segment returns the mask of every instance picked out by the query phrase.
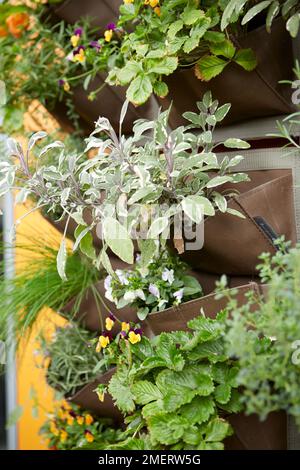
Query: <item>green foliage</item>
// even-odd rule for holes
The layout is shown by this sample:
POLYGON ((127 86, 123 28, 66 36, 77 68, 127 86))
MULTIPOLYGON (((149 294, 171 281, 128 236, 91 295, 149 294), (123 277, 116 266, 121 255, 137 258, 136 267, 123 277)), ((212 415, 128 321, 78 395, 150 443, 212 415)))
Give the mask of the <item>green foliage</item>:
MULTIPOLYGON (((238 183, 248 179, 246 173, 233 173, 234 167, 244 158, 239 155, 231 159, 226 156, 219 162, 214 149, 223 142, 214 143, 213 134, 216 125, 224 118, 230 107, 226 105, 219 107, 218 100, 213 100, 209 91, 198 104, 199 113, 185 113, 184 117, 190 122, 187 126, 170 131, 168 124, 169 111, 160 113, 155 121, 139 120, 135 123, 132 137, 125 138, 121 132, 118 137, 107 118, 98 118, 95 130, 86 142, 86 152, 97 148, 97 155, 92 159, 85 159, 82 153, 69 155, 62 142, 56 141, 42 148, 36 160, 36 166, 33 173, 28 165, 28 155, 36 142, 45 137, 45 133, 36 133, 31 137, 26 154, 14 139, 8 139, 9 154, 13 157, 0 162, 1 175, 0 186, 2 194, 16 185, 22 189, 22 201, 29 196, 35 199, 35 209, 47 207, 48 213, 59 214, 68 220, 72 219, 81 226, 73 250, 80 248, 82 238, 98 224, 102 224, 104 247, 98 258, 94 260, 98 267, 105 262, 105 269, 109 269, 104 253, 108 247, 126 263, 133 262, 133 238, 165 241, 168 236, 168 228, 184 213, 190 221, 198 223, 206 216, 213 216, 216 209, 227 212, 227 199, 232 195, 218 190, 224 182, 238 183), (90 223, 86 223, 82 215, 86 209, 91 214, 90 223), (53 157, 51 165, 43 160, 47 154, 53 157), (190 133, 191 129, 197 129, 197 133, 190 133)), ((238 139, 227 139, 223 144, 229 148, 248 148, 250 144, 238 139)), ((58 267, 61 277, 65 279, 64 268, 66 260, 63 244, 58 257, 58 267)), ((120 129, 129 103, 125 102, 121 111, 120 129)), ((85 244, 84 253, 90 252, 85 244)))
POLYGON ((261 256, 260 274, 263 281, 269 285, 267 297, 265 302, 255 296, 250 296, 248 302, 238 308, 233 297, 230 301, 227 309, 230 316, 228 322, 229 329, 226 338, 229 354, 234 356, 238 359, 240 370, 237 376, 237 383, 244 388, 243 399, 247 413, 256 413, 263 419, 272 411, 284 410, 295 418, 300 427, 300 403, 299 399, 300 371, 299 351, 300 345, 300 246, 288 250, 288 245, 279 241, 279 251, 272 257, 269 253, 261 256))
POLYGON ((196 278, 187 275, 187 265, 179 260, 178 257, 172 256, 166 251, 155 254, 153 251, 150 263, 146 267, 139 261, 136 262, 133 270, 117 270, 114 276, 109 276, 106 280, 105 284, 106 288, 106 297, 116 303, 117 307, 121 308, 129 304, 137 309, 137 315, 140 320, 144 320, 148 314, 162 310, 172 306, 178 305, 183 301, 187 301, 197 297, 201 296, 202 291, 201 287, 196 278))
MULTIPOLYGON (((237 63, 247 70, 253 70, 256 66, 255 54, 248 50, 237 50, 232 41, 227 38, 231 35, 236 33, 236 28, 228 26, 227 30, 223 32, 220 25, 222 16, 226 2, 205 0, 203 3, 198 0, 161 0, 157 5, 145 4, 145 0, 136 0, 132 3, 121 5, 119 17, 115 29, 111 30, 111 39, 101 38, 97 40, 98 47, 89 48, 82 37, 79 44, 85 46, 85 60, 79 64, 80 69, 85 77, 89 80, 101 71, 109 72, 107 82, 111 85, 121 85, 127 87, 127 99, 135 105, 139 105, 145 103, 153 93, 160 97, 166 96, 168 92, 168 87, 163 79, 172 74, 179 68, 193 67, 197 62, 196 75, 202 80, 207 81, 220 74, 227 65, 232 61, 237 63)), ((66 51, 75 57, 77 51, 70 49, 66 51)), ((96 91, 90 94, 90 99, 94 99, 96 91)))
MULTIPOLYGON (((75 314, 80 304, 86 289, 94 284, 99 278, 99 272, 86 258, 71 253, 67 260, 66 267, 67 281, 63 282, 57 271, 56 261, 57 245, 54 240, 52 247, 45 245, 42 237, 36 238, 34 246, 26 240, 24 244, 18 244, 17 248, 22 251, 22 261, 18 265, 18 272, 13 279, 8 280, 2 275, 0 282, 1 303, 0 308, 0 337, 7 341, 8 336, 7 327, 7 318, 14 318, 16 339, 27 336, 43 307, 48 307, 56 311, 63 309, 71 299, 75 299, 73 310, 70 314, 71 318, 75 314)), ((4 247, 8 256, 12 248, 4 247)))
POLYGON ((69 73, 76 75, 74 64, 65 58, 64 50, 68 45, 71 32, 73 27, 66 26, 64 22, 60 22, 54 25, 50 18, 45 5, 40 5, 35 9, 23 6, 13 6, 7 1, 0 4, 0 27, 5 29, 7 17, 20 11, 25 12, 30 18, 29 27, 22 30, 18 38, 8 32, 6 36, 0 37, 0 80, 6 84, 6 105, 0 104, 0 113, 3 123, 0 119, 0 125, 4 132, 10 134, 21 130, 23 126, 23 116, 32 100, 38 100, 50 111, 54 108, 56 103, 64 98, 67 109, 67 114, 74 126, 78 128, 78 117, 73 108, 71 98, 71 92, 64 93, 63 87, 59 81, 64 80, 69 73))
POLYGON ((109 383, 108 389, 120 410, 126 414, 135 412, 144 423, 136 429, 145 428, 149 434, 152 446, 182 449, 222 449, 224 438, 231 434, 230 424, 222 417, 225 409, 235 413, 241 409, 237 387, 236 376, 239 371, 235 361, 230 359, 225 350, 225 316, 221 314, 214 320, 199 316, 187 324, 192 331, 186 332, 181 331, 170 333, 163 333, 151 340, 143 338, 139 344, 131 345, 126 340, 120 343, 121 353, 117 354, 117 371, 109 383), (202 347, 202 355, 198 353, 202 347))
POLYGON ((42 355, 46 358, 49 363, 46 374, 48 384, 56 390, 66 396, 71 396, 82 387, 93 380, 97 375, 102 373, 106 370, 104 362, 99 368, 99 362, 101 359, 92 346, 93 341, 96 333, 92 333, 80 327, 74 323, 72 323, 62 328, 57 328, 53 338, 50 342, 42 335, 40 339, 40 347, 42 355))
POLYGON ((230 23, 242 20, 240 25, 244 26, 254 19, 262 13, 265 15, 267 32, 270 32, 273 22, 276 17, 281 16, 286 20, 286 29, 288 30, 292 37, 296 37, 298 33, 300 21, 300 12, 298 0, 262 0, 264 1, 256 0, 229 0, 223 14, 221 24, 221 29, 224 30, 230 23))
POLYGON ((96 450, 107 449, 110 444, 116 442, 121 434, 121 430, 115 427, 113 422, 108 419, 93 416, 85 410, 74 404, 62 403, 61 405, 57 405, 53 413, 50 414, 48 419, 40 429, 40 433, 44 439, 48 440, 47 444, 50 450, 63 450, 84 449, 86 445, 95 446, 96 450))

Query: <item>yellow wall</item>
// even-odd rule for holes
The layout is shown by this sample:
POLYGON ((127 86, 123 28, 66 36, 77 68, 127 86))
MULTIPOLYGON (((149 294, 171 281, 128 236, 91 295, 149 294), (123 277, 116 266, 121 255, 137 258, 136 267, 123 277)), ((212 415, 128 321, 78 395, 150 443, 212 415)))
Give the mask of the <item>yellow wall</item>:
MULTIPOLYGON (((36 367, 39 357, 35 355, 38 345, 35 339, 37 334, 41 328, 46 329, 50 334, 54 328, 54 324, 62 325, 66 322, 58 315, 50 310, 44 309, 40 314, 38 321, 32 332, 30 339, 24 344, 20 345, 17 363, 17 371, 18 403, 23 407, 24 411, 22 416, 18 424, 18 448, 22 450, 26 450, 47 449, 46 444, 38 433, 40 427, 46 419, 47 412, 50 412, 53 406, 54 395, 52 390, 46 383, 44 370, 36 367), (30 391, 32 387, 37 393, 38 401, 41 405, 37 419, 32 415, 33 401, 30 397, 30 391)), ((34 243, 35 237, 43 237, 46 243, 53 243, 53 240, 59 240, 61 236, 39 213, 34 213, 24 219, 18 227, 16 243, 34 243)), ((24 254, 21 249, 16 249, 16 268, 18 272, 18 266, 24 259, 24 254)), ((27 212, 25 208, 21 206, 16 208, 16 219, 27 212)))

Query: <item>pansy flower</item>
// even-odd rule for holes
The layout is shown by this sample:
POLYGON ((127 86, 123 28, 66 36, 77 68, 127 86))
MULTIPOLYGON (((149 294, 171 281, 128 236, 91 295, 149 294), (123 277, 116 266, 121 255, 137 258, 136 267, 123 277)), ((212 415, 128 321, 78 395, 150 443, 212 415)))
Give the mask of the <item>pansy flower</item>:
POLYGON ((94 441, 94 437, 92 433, 88 430, 85 430, 85 437, 87 441, 87 442, 92 443, 94 441))
POLYGON ((116 319, 114 315, 112 313, 109 315, 110 316, 106 318, 105 323, 106 330, 111 331, 114 325, 116 319))
POLYGON ((100 43, 99 42, 94 40, 95 41, 91 41, 89 44, 89 46, 93 48, 98 52, 100 51, 102 47, 100 43))
POLYGON ((71 36, 70 41, 72 45, 74 48, 77 47, 83 32, 83 29, 81 28, 77 28, 76 30, 75 28, 74 34, 71 36))
POLYGON ((142 331, 141 329, 134 329, 136 330, 131 330, 128 334, 128 338, 130 343, 133 344, 135 344, 141 341, 142 331))

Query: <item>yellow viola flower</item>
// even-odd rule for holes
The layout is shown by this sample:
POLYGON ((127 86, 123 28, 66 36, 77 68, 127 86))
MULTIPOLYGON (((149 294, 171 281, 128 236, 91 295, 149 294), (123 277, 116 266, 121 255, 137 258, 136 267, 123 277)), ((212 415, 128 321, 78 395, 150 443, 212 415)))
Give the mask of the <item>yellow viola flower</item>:
POLYGON ((89 414, 86 414, 85 417, 85 421, 86 425, 89 425, 93 423, 94 421, 93 417, 89 414))
POLYGON ((65 82, 63 86, 63 88, 65 92, 69 92, 70 90, 70 86, 68 82, 65 82))
POLYGON ((57 427, 55 422, 53 421, 51 421, 50 426, 50 431, 54 436, 58 436, 59 435, 59 431, 57 427))
POLYGON ((67 417, 67 415, 65 411, 61 409, 58 411, 58 416, 61 420, 65 420, 67 417))
POLYGON ((81 425, 84 423, 84 417, 82 416, 78 416, 76 419, 78 424, 81 425))
POLYGON ((161 14, 161 10, 159 6, 158 6, 154 8, 154 11, 156 15, 160 16, 161 14))
POLYGON ((72 45, 74 48, 77 47, 80 39, 80 36, 78 35, 72 35, 70 39, 70 41, 72 45))
POLYGON ((64 430, 62 430, 60 434, 60 442, 65 442, 68 436, 67 432, 64 430))
POLYGON ((74 61, 76 62, 80 62, 80 63, 84 62, 85 58, 85 53, 83 48, 79 48, 81 49, 77 52, 79 53, 74 54, 74 61))
POLYGON ((65 400, 61 403, 63 404, 61 405, 64 410, 68 410, 68 411, 72 410, 72 408, 70 404, 67 400, 65 400))
POLYGON ((100 352, 102 348, 106 348, 107 346, 110 342, 110 340, 108 336, 101 335, 98 340, 98 342, 96 348, 96 352, 100 352))
POLYGON ((85 433, 85 437, 87 441, 88 442, 90 443, 94 441, 94 437, 90 431, 86 431, 85 433))
POLYGON ((104 33, 104 37, 106 42, 110 42, 112 38, 113 34, 113 31, 111 30, 106 30, 104 33))
POLYGON ((121 327, 121 331, 123 331, 127 333, 129 331, 130 327, 129 323, 125 322, 122 322, 121 327))
POLYGON ((111 331, 113 327, 115 322, 114 321, 111 317, 107 317, 105 321, 105 324, 106 330, 111 331))
POLYGON ((154 8, 159 4, 159 0, 149 0, 149 3, 152 8, 154 8))
POLYGON ((67 424, 71 426, 73 425, 74 421, 74 417, 70 415, 68 415, 67 418, 67 424))
POLYGON ((130 4, 134 2, 134 0, 123 0, 124 4, 130 4))
POLYGON ((129 340, 131 344, 135 344, 141 341, 141 336, 138 332, 137 335, 134 331, 130 331, 128 335, 129 340))

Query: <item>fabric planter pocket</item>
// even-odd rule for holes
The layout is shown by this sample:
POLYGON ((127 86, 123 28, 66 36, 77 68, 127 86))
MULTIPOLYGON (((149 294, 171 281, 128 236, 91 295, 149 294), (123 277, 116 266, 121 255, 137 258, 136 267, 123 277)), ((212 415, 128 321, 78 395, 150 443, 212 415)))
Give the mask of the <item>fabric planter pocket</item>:
MULTIPOLYGON (((91 82, 87 90, 80 86, 74 89, 73 101, 76 111, 81 117, 85 124, 86 131, 92 132, 96 126, 94 124, 100 116, 105 116, 110 122, 115 130, 119 130, 119 119, 121 110, 126 98, 126 88, 111 86, 105 83, 106 73, 99 73, 91 82), (102 86, 104 87, 93 101, 88 100, 89 93, 102 86)), ((156 119, 158 109, 155 98, 151 97, 145 104, 139 107, 135 107, 130 103, 122 127, 123 134, 127 135, 131 133, 134 121, 140 118, 151 119, 156 119)))
POLYGON ((67 0, 56 6, 52 6, 52 10, 58 18, 72 24, 83 18, 90 18, 92 27, 99 27, 99 34, 103 34, 106 28, 107 24, 117 21, 119 14, 119 8, 122 3, 122 0, 67 0))
POLYGON ((231 415, 227 417, 234 430, 234 434, 225 441, 225 450, 287 450, 287 417, 285 412, 274 412, 269 414, 265 421, 260 421, 257 415, 246 416, 242 414, 231 415))
POLYGON ((121 413, 114 404, 111 396, 107 393, 105 393, 103 402, 100 401, 98 397, 96 392, 94 391, 99 384, 107 385, 115 371, 115 368, 113 368, 108 371, 76 392, 73 396, 68 398, 67 400, 80 406, 84 409, 92 412, 98 416, 110 418, 116 421, 122 421, 122 415, 121 413))
POLYGON ((234 41, 237 46, 253 49, 257 57, 258 65, 251 73, 234 63, 229 64, 220 75, 207 82, 200 81, 195 75, 195 68, 180 69, 166 79, 169 89, 169 93, 166 98, 160 100, 164 109, 168 108, 172 102, 172 109, 170 115, 170 124, 173 129, 186 122, 181 116, 186 110, 197 111, 196 102, 200 100, 206 91, 211 90, 213 95, 221 104, 232 103, 231 111, 221 124, 226 125, 257 118, 291 113, 296 110, 291 101, 291 88, 287 85, 279 84, 281 80, 293 80, 293 51, 291 38, 285 27, 281 17, 273 23, 271 34, 266 31, 265 25, 246 33, 234 41))
MULTIPOLYGON (((215 299, 215 294, 213 293, 197 299, 182 304, 177 307, 172 307, 160 312, 149 314, 145 322, 151 330, 154 335, 158 335, 163 332, 170 332, 180 330, 186 331, 188 329, 187 322, 197 316, 202 312, 209 317, 214 318, 216 314, 226 307, 228 301, 225 297, 221 299, 215 299)), ((245 294, 250 291, 252 291, 258 295, 265 294, 266 286, 252 282, 242 286, 237 287, 237 294, 236 298, 240 306, 245 300, 245 294)))
MULTIPOLYGON (((250 276, 256 274, 256 267, 259 262, 258 258, 261 253, 266 252, 275 253, 276 249, 274 241, 277 237, 284 235, 286 240, 291 240, 294 244, 296 240, 296 229, 294 205, 293 179, 291 170, 262 170, 249 172, 251 182, 238 185, 239 195, 233 197, 228 203, 228 207, 237 210, 243 214, 244 218, 217 211, 214 217, 207 218, 204 223, 204 245, 202 249, 196 251, 188 250, 181 255, 182 259, 195 269, 213 274, 226 274, 236 276, 250 276)), ((224 190, 232 188, 224 187, 224 190)))

